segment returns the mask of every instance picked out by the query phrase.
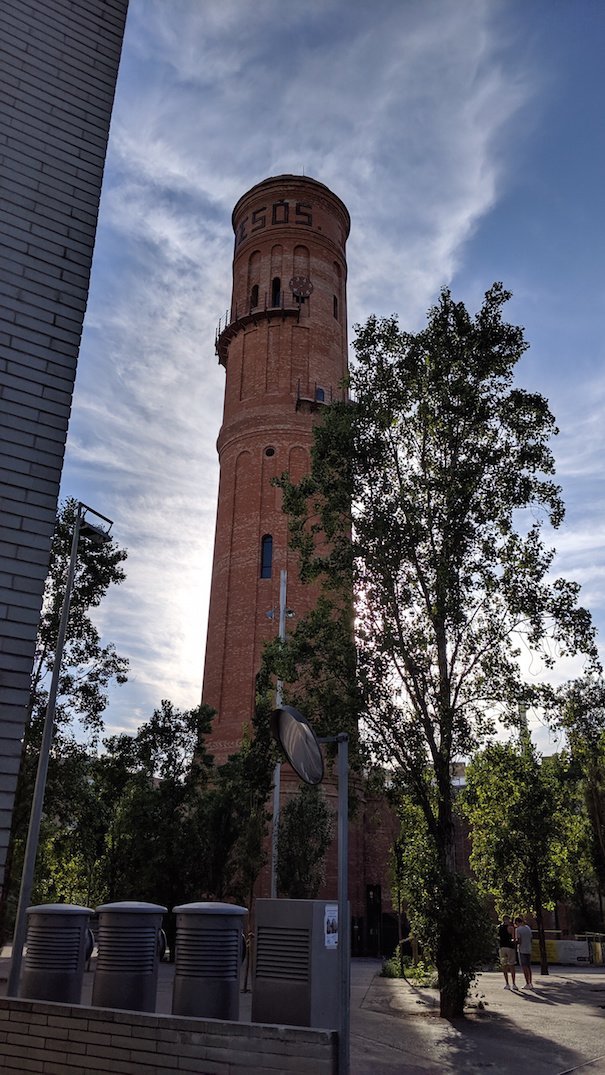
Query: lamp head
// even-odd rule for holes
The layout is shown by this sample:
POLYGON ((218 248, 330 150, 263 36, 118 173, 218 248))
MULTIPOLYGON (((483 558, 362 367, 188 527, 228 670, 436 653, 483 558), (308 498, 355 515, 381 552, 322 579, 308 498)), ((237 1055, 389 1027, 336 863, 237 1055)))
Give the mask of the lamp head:
POLYGON ((85 519, 83 519, 80 525, 79 536, 80 538, 88 541, 92 544, 99 546, 109 543, 112 539, 111 534, 107 531, 85 519))

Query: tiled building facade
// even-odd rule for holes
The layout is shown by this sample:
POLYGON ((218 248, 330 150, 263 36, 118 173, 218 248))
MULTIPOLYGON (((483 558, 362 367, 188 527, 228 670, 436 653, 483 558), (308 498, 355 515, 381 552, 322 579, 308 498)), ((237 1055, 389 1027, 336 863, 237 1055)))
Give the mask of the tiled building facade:
POLYGON ((2 882, 39 615, 53 529, 89 279, 110 120, 129 0, 0 0, 0 878, 2 882))

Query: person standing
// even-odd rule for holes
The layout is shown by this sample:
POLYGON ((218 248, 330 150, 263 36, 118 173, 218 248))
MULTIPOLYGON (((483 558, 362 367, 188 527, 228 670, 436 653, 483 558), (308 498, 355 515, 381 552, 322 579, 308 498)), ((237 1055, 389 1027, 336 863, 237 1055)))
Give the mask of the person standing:
POLYGON ((509 973, 512 981, 512 989, 516 990, 515 978, 516 958, 514 929, 509 916, 504 915, 498 929, 499 949, 499 954, 502 971, 505 979, 504 989, 510 989, 509 980, 509 973))
POLYGON ((533 989, 533 984, 531 962, 532 940, 532 930, 526 923, 523 917, 520 916, 515 919, 515 934, 518 946, 519 957, 525 980, 524 990, 529 990, 533 989))

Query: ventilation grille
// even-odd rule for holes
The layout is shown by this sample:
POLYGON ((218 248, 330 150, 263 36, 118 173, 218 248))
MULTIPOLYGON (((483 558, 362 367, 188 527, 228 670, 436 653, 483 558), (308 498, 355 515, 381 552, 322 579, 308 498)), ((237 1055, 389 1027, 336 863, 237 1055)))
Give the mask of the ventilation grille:
POLYGON ((68 927, 51 931, 47 928, 30 924, 27 931, 27 948, 25 964, 27 969, 36 970, 78 971, 81 934, 81 927, 68 927))
POLYGON ((99 925, 98 936, 98 948, 97 971, 153 974, 158 950, 158 930, 156 926, 114 925, 99 925))
POLYGON ((310 945, 310 934, 308 929, 300 929, 285 927, 263 927, 259 926, 257 936, 256 977, 304 982, 309 980, 310 945))
POLYGON ((176 946, 176 973, 187 977, 202 978, 219 978, 223 980, 235 980, 239 978, 241 944, 241 931, 237 928, 224 928, 206 929, 192 928, 185 925, 177 927, 176 946))

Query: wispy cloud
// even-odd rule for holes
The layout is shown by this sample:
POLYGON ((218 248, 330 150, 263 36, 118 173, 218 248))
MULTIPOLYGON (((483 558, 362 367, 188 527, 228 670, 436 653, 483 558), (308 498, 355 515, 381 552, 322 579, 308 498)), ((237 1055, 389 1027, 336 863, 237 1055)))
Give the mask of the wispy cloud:
POLYGON ((64 491, 82 496, 116 519, 116 535, 129 547, 128 580, 101 611, 105 630, 132 659, 132 682, 112 699, 111 719, 122 727, 137 723, 163 695, 182 705, 196 704, 200 691, 218 472, 214 446, 221 419, 224 376, 213 353, 214 328, 229 302, 232 241, 230 218, 233 203, 249 186, 272 174, 306 172, 330 186, 347 203, 353 222, 349 250, 349 311, 352 324, 376 313, 398 312, 408 328, 420 324, 440 285, 450 280, 471 236, 509 183, 514 161, 507 149, 511 124, 532 98, 534 75, 504 42, 501 5, 483 0, 393 3, 389 0, 314 0, 304 5, 236 0, 200 4, 191 0, 132 0, 112 128, 94 270, 65 471, 64 491))

